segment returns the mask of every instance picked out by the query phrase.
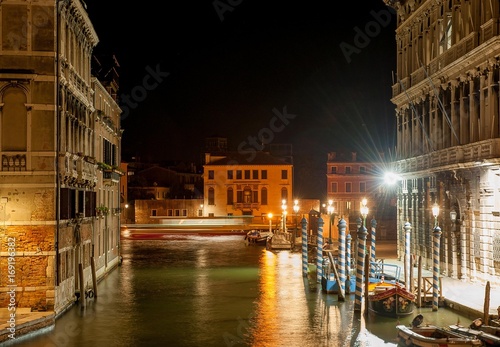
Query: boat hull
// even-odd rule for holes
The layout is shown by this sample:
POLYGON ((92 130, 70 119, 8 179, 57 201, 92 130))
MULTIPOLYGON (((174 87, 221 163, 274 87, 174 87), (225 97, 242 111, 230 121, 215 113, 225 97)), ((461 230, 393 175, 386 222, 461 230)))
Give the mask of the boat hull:
POLYGON ((453 331, 467 336, 474 337, 482 341, 485 346, 500 346, 500 330, 498 331, 499 335, 497 336, 494 329, 473 329, 468 327, 464 327, 459 325, 450 325, 449 328, 453 331))
POLYGON ((476 338, 470 338, 450 330, 429 325, 429 326, 410 327, 402 325, 397 325, 396 327, 398 331, 399 346, 437 347, 435 346, 444 347, 460 347, 483 346, 483 342, 476 338))
POLYGON ((398 284, 379 284, 368 294, 368 310, 379 315, 390 317, 395 317, 407 316, 413 313, 415 305, 415 295, 409 292, 402 286, 398 284))

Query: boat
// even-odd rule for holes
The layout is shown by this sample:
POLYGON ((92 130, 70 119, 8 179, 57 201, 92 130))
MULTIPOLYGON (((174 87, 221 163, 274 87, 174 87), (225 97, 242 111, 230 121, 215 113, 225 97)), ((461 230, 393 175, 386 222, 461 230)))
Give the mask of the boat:
POLYGON ((486 333, 494 335, 500 338, 500 326, 497 326, 492 324, 492 320, 490 320, 490 325, 485 325, 482 319, 483 318, 477 318, 470 324, 469 328, 475 330, 479 330, 486 333))
MULTIPOLYGON (((490 328, 496 328, 494 327, 486 326, 486 329, 478 329, 470 327, 465 327, 457 324, 455 325, 450 325, 449 328, 453 331, 470 337, 474 337, 482 341, 485 346, 500 346, 500 335, 495 335, 495 329, 487 329, 490 328)), ((500 333, 500 329, 498 332, 500 333)))
POLYGON ((376 314, 384 316, 397 318, 398 317, 407 316, 413 313, 415 305, 415 295, 406 289, 404 286, 397 282, 378 282, 380 283, 371 284, 369 287, 373 288, 368 292, 368 310, 376 314))
POLYGON ((436 346, 443 347, 459 347, 484 346, 484 343, 479 339, 475 337, 470 337, 457 332, 455 332, 448 328, 444 328, 432 325, 416 326, 397 325, 399 343, 398 346, 436 347, 436 346))
POLYGON ((251 230, 247 232, 247 233, 244 240, 247 245, 252 244, 262 245, 266 245, 267 239, 273 234, 270 232, 264 232, 260 230, 251 230))
POLYGON ((271 250, 289 250, 293 249, 294 245, 292 241, 292 234, 287 232, 277 231, 267 238, 266 243, 266 249, 271 250))

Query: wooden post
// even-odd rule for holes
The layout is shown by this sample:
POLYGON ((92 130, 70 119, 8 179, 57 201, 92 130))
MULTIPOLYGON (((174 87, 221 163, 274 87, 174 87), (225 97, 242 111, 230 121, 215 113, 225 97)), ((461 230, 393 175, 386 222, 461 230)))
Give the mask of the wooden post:
POLYGON ((84 280, 83 269, 83 264, 81 263, 79 263, 79 275, 80 289, 81 307, 84 308, 85 306, 86 299, 85 296, 84 280))
POLYGON ((486 284, 485 293, 484 306, 483 319, 484 325, 488 325, 489 321, 489 316, 490 296, 490 283, 489 280, 486 284))
POLYGON ((409 282, 407 286, 408 290, 411 292, 413 292, 413 276, 414 258, 411 254, 410 256, 409 263, 409 282))
POLYGON ((93 257, 91 257, 91 265, 92 277, 93 285, 94 297, 97 298, 97 282, 96 275, 95 258, 93 257))

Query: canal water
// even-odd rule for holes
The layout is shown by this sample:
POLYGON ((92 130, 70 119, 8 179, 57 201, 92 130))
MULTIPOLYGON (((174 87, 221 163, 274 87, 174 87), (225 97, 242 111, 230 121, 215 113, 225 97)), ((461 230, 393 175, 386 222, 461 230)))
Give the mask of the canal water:
MULTIPOLYGON (((354 297, 347 297, 345 301, 338 301, 337 294, 323 294, 320 287, 302 275, 302 256, 300 252, 281 251, 271 252, 260 246, 244 244, 243 236, 195 236, 164 235, 161 239, 142 240, 124 239, 121 244, 123 263, 98 284, 98 298, 87 299, 85 310, 76 304, 58 319, 53 329, 29 338, 18 339, 14 346, 74 347, 152 346, 195 347, 253 346, 257 347, 380 346, 397 346, 397 323, 409 324, 413 317, 407 317, 400 320, 360 314, 353 311, 354 297)), ((425 323, 440 325, 456 324, 457 320, 466 323, 468 319, 444 308, 434 312, 428 307, 414 312, 424 314, 425 323)))

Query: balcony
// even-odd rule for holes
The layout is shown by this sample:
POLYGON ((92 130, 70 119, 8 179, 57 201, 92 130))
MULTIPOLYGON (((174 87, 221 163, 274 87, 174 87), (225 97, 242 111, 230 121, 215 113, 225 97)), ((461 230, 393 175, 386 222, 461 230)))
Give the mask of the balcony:
POLYGON ((260 203, 235 203, 233 206, 234 209, 241 210, 259 210, 260 206, 260 203))
POLYGON ((498 164, 498 158, 500 158, 500 139, 496 138, 464 145, 452 147, 440 150, 416 157, 400 160, 395 162, 397 172, 403 175, 406 173, 418 173, 419 171, 432 172, 437 172, 445 170, 450 170, 478 166, 478 163, 487 164, 490 159, 492 164, 498 164))
POLYGON ((118 184, 120 180, 120 177, 124 174, 120 171, 115 169, 104 169, 103 172, 103 184, 110 186, 108 185, 118 184))

